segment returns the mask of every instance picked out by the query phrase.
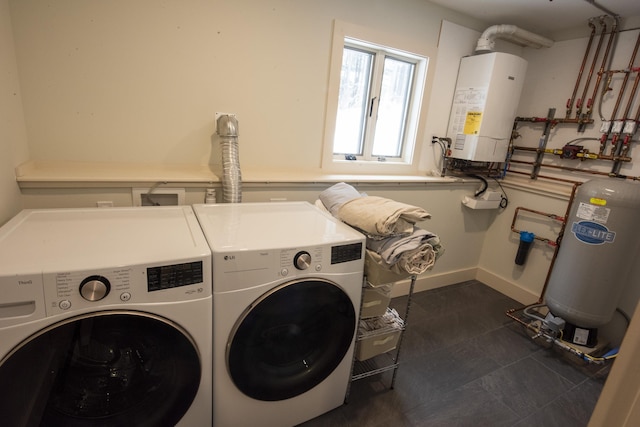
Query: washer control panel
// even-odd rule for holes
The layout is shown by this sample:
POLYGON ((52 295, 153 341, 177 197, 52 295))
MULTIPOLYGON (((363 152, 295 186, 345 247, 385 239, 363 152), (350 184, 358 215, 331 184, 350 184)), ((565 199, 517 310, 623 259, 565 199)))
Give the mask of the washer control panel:
POLYGON ((202 260, 196 260, 183 263, 167 264, 152 266, 132 266, 110 269, 87 271, 49 273, 43 274, 43 283, 46 314, 49 316, 85 308, 96 308, 97 306, 120 305, 131 303, 173 302, 203 298, 211 294, 210 264, 202 260))
POLYGON ((131 281, 139 278, 134 267, 124 267, 115 269, 97 271, 59 272, 44 275, 44 284, 45 306, 47 315, 57 314, 79 309, 114 303, 120 303, 131 300, 131 294, 136 295, 140 293, 140 285, 131 281))

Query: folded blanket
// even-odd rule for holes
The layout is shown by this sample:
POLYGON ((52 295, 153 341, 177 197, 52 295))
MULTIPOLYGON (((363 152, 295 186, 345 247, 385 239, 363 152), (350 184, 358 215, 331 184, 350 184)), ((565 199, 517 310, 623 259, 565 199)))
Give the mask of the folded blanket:
POLYGON ((344 222, 365 232, 373 235, 384 236, 390 236, 402 234, 407 235, 413 233, 413 227, 416 222, 430 218, 430 214, 421 208, 381 197, 371 196, 355 198, 340 205, 335 216, 344 222))
POLYGON ((339 208, 345 203, 356 198, 362 197, 362 195, 352 186, 343 182, 334 185, 326 189, 319 194, 319 198, 323 204, 333 216, 336 216, 339 208))
POLYGON ((435 262, 442 254, 444 250, 440 243, 439 237, 432 233, 414 226, 414 229, 411 235, 402 237, 392 237, 381 240, 375 240, 367 239, 367 253, 381 268, 397 274, 420 274, 430 269, 434 266, 435 262))
POLYGON ((414 250, 404 252, 397 262, 391 265, 387 264, 378 253, 369 249, 366 250, 371 259, 383 269, 387 270, 399 275, 407 274, 416 275, 423 273, 434 266, 436 259, 435 251, 431 245, 425 245, 414 250))
POLYGON ((435 247, 441 248, 438 236, 430 232, 414 226, 411 234, 407 236, 392 237, 381 240, 375 240, 367 239, 366 247, 376 252, 387 264, 391 265, 397 263, 404 254, 410 251, 420 250, 424 247, 431 247, 437 256, 440 256, 435 247))

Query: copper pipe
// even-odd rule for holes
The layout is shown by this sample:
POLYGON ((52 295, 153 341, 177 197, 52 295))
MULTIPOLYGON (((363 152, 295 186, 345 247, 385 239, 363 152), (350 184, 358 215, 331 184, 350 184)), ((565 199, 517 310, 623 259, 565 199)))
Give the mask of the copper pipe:
MULTIPOLYGON (((621 119, 626 120, 630 118, 629 115, 633 102, 635 98, 640 80, 640 67, 639 67, 632 70, 632 72, 636 72, 636 76, 632 90, 629 98, 628 103, 623 116, 621 119)), ((640 104, 639 106, 637 116, 640 116, 640 104)), ((640 42, 640 32, 637 40, 640 42)), ((639 119, 636 117, 636 121, 639 119)))
MULTIPOLYGON (((511 226, 511 230, 516 233, 520 233, 522 230, 516 228, 515 225, 517 218, 518 214, 520 210, 528 212, 547 217, 553 220, 563 222, 564 218, 557 215, 535 210, 522 207, 517 207, 514 212, 514 214, 511 226)), ((534 239, 541 241, 551 246, 556 246, 557 242, 553 240, 534 235, 534 239)))
MULTIPOLYGON (((596 160, 596 159, 613 161, 626 162, 631 162, 632 158, 620 155, 621 156, 613 156, 601 154, 590 153, 586 151, 583 153, 578 153, 577 157, 578 157, 582 160, 588 159, 592 160, 596 160)), ((538 152, 538 148, 533 147, 513 146, 513 150, 517 150, 533 152, 538 152)), ((549 154, 560 155, 562 154, 562 150, 556 149, 545 149, 544 152, 549 154)), ((518 162, 516 159, 512 162, 518 162)), ((555 167, 552 164, 551 167, 555 167)), ((581 171, 583 169, 577 169, 581 171)))
MULTIPOLYGON (((543 167, 552 168, 582 173, 594 175, 600 175, 609 177, 613 177, 626 179, 634 181, 640 181, 640 176, 632 176, 602 172, 590 170, 585 170, 577 168, 573 168, 547 164, 542 164, 539 166, 543 167)), ((510 163, 533 165, 535 162, 530 162, 514 160, 511 160, 510 163)), ((530 176, 530 173, 521 172, 508 169, 509 172, 514 173, 530 176)), ((567 180, 564 182, 571 182, 573 181, 567 180)))
MULTIPOLYGON (((540 211, 532 209, 521 207, 517 207, 516 210, 516 215, 519 210, 522 210, 528 212, 535 213, 535 214, 547 217, 553 220, 560 221, 564 221, 564 218, 560 216, 553 214, 540 211)), ((515 224, 515 218, 512 224, 512 228, 515 224)))
MULTIPOLYGON (((640 46, 640 35, 639 35, 633 50, 630 60, 628 68, 624 73, 623 81, 612 113, 611 120, 615 120, 617 113, 618 109, 620 106, 629 78, 631 71, 633 67, 638 50, 640 46)), ((632 97, 628 103, 628 107, 622 119, 626 118, 626 114, 628 114, 628 110, 631 107, 632 97)), ((634 86, 637 87, 637 78, 634 86)))
POLYGON ((570 212, 574 202, 577 189, 582 183, 580 182, 575 182, 572 187, 571 193, 560 231, 559 232, 558 237, 556 241, 557 245, 554 250, 553 256, 550 264, 543 288, 540 295, 539 302, 543 301, 553 268, 555 264, 557 257, 558 252, 563 238, 570 212))
POLYGON ((589 88, 591 79, 599 56, 601 47, 604 40, 605 33, 607 28, 604 15, 599 18, 599 22, 602 29, 593 59, 591 65, 587 79, 583 90, 582 97, 578 99, 577 103, 576 118, 579 119, 581 115, 582 111, 583 104, 589 88))
MULTIPOLYGON (((556 181, 574 184, 577 181, 553 177, 547 177, 540 175, 539 174, 538 178, 549 179, 555 181, 556 181)), ((508 172, 511 173, 529 176, 529 174, 525 172, 517 171, 513 171, 509 169, 508 172)), ((520 163, 527 163, 531 164, 528 162, 517 162, 520 163)))
POLYGON ((526 328, 536 332, 537 334, 538 330, 530 323, 524 322, 523 320, 518 317, 515 316, 514 313, 523 311, 527 309, 529 307, 540 304, 543 301, 539 301, 539 302, 529 305, 527 305, 517 309, 510 309, 505 312, 506 315, 513 320, 519 323, 526 328))
MULTIPOLYGON (((593 104, 595 101, 604 71, 607 64, 608 57, 613 43, 617 35, 618 17, 614 15, 614 23, 611 30, 608 42, 601 65, 595 85, 593 90, 593 94, 591 98, 591 108, 588 108, 587 115, 586 113, 587 118, 591 118, 593 104)), ((601 120, 603 121, 606 120, 602 117, 602 113, 600 111, 601 120)), ((601 95, 601 100, 604 93, 604 90, 601 95)), ((604 37, 604 34, 601 36, 604 37)))
MULTIPOLYGON (((627 133, 624 138, 622 142, 622 147, 620 155, 622 157, 626 157, 630 149, 629 143, 631 139, 632 135, 628 133, 627 133)), ((616 162, 613 167, 612 170, 611 174, 615 176, 618 176, 622 165, 621 162, 616 162)))
MULTIPOLYGON (((615 116, 617 112, 617 109, 622 100, 630 74, 634 68, 635 59, 640 45, 640 34, 639 34, 631 56, 628 68, 625 72, 624 77, 618 98, 614 110, 611 120, 615 120, 615 116)), ((637 75, 633 86, 624 112, 621 118, 622 122, 621 126, 624 126, 624 121, 626 120, 632 105, 638 85, 639 76, 637 75)), ((622 151, 623 142, 628 141, 627 137, 622 140, 620 138, 620 132, 616 132, 612 140, 611 154, 614 155, 620 154, 622 151)), ((620 162, 616 162, 611 170, 611 174, 615 175, 619 173, 621 166, 620 162)), ((629 150, 624 150, 625 154, 629 150)))
MULTIPOLYGON (((623 147, 622 149, 621 156, 626 156, 628 153, 630 148, 629 143, 631 139, 632 135, 630 134, 626 134, 623 143, 623 147)), ((619 172, 619 168, 618 166, 618 171, 616 172, 619 172)))
MULTIPOLYGON (((640 122, 640 104, 638 104, 638 106, 634 120, 636 124, 636 127, 640 122)), ((640 74, 635 77, 637 78, 635 79, 640 79, 640 74)), ((635 71, 638 71, 640 73, 640 68, 635 71)))
POLYGON ((547 144, 550 137, 551 131, 554 125, 553 120, 555 115, 556 109, 551 107, 548 111, 547 119, 542 133, 542 136, 539 140, 538 148, 539 148, 536 152, 536 162, 534 163, 533 170, 531 174, 531 178, 534 179, 538 176, 540 166, 542 162, 547 144))
MULTIPOLYGON (((639 33, 634 50, 633 59, 627 72, 626 77, 628 77, 631 72, 636 72, 636 77, 624 112, 621 118, 623 120, 627 120, 635 97, 640 80, 640 67, 634 67, 635 57, 637 53, 638 49, 640 45, 640 33, 639 33)), ((640 115, 640 106, 639 106, 637 115, 640 115)))
MULTIPOLYGON (((582 123, 585 124, 589 124, 593 123, 593 119, 585 119, 581 120, 577 118, 556 118, 552 120, 552 126, 559 124, 569 123, 578 124, 582 123)), ((530 122, 537 123, 546 122, 548 119, 545 117, 516 117, 515 120, 517 122, 530 122)))
POLYGON ((640 68, 636 67, 629 69, 621 69, 609 70, 607 71, 607 75, 620 74, 632 72, 636 72, 640 70, 640 68))
MULTIPOLYGON (((570 171, 581 172, 596 175, 610 176, 610 174, 606 172, 578 169, 580 168, 573 168, 564 166, 556 165, 545 164, 541 164, 538 166, 565 170, 570 171)), ((534 165, 534 162, 514 160, 511 160, 511 163, 534 165)))
POLYGON ((571 98, 567 102, 566 109, 566 117, 569 118, 570 117, 575 99, 582 77, 586 63, 588 57, 590 52, 592 43, 596 32, 596 27, 593 23, 593 18, 588 21, 588 26, 592 28, 590 35, 585 52, 581 66, 579 70, 576 82, 571 98))
POLYGON ((611 157, 615 156, 617 151, 619 138, 620 134, 619 132, 614 132, 613 136, 611 140, 611 146, 610 155, 611 157))

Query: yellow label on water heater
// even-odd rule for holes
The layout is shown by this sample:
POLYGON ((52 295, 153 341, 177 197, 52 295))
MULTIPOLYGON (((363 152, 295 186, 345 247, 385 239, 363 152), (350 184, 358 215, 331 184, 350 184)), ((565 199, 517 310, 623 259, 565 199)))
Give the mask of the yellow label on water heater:
POLYGON ((590 198, 590 203, 595 205, 602 206, 606 206, 607 203, 605 199, 595 198, 591 197, 593 198, 590 198))
POLYGON ((463 133, 469 135, 478 135, 480 126, 482 119, 482 111, 467 111, 466 118, 463 130, 463 133))

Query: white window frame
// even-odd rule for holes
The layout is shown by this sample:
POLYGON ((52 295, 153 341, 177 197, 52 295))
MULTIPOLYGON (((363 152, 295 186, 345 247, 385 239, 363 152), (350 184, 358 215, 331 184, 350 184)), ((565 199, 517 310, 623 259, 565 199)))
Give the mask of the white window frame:
POLYGON ((322 169, 330 173, 367 174, 413 174, 418 173, 419 147, 418 141, 422 141, 423 121, 421 115, 422 110, 429 58, 423 53, 414 51, 410 52, 405 46, 411 46, 416 43, 408 43, 396 36, 385 35, 376 30, 356 26, 335 20, 334 26, 325 122, 325 129, 323 149, 322 169), (374 156, 359 156, 354 160, 346 160, 344 155, 333 155, 333 147, 337 113, 343 52, 345 44, 370 50, 374 49, 395 58, 409 60, 415 64, 413 89, 410 97, 402 153, 400 157, 387 157, 382 161, 374 156))

